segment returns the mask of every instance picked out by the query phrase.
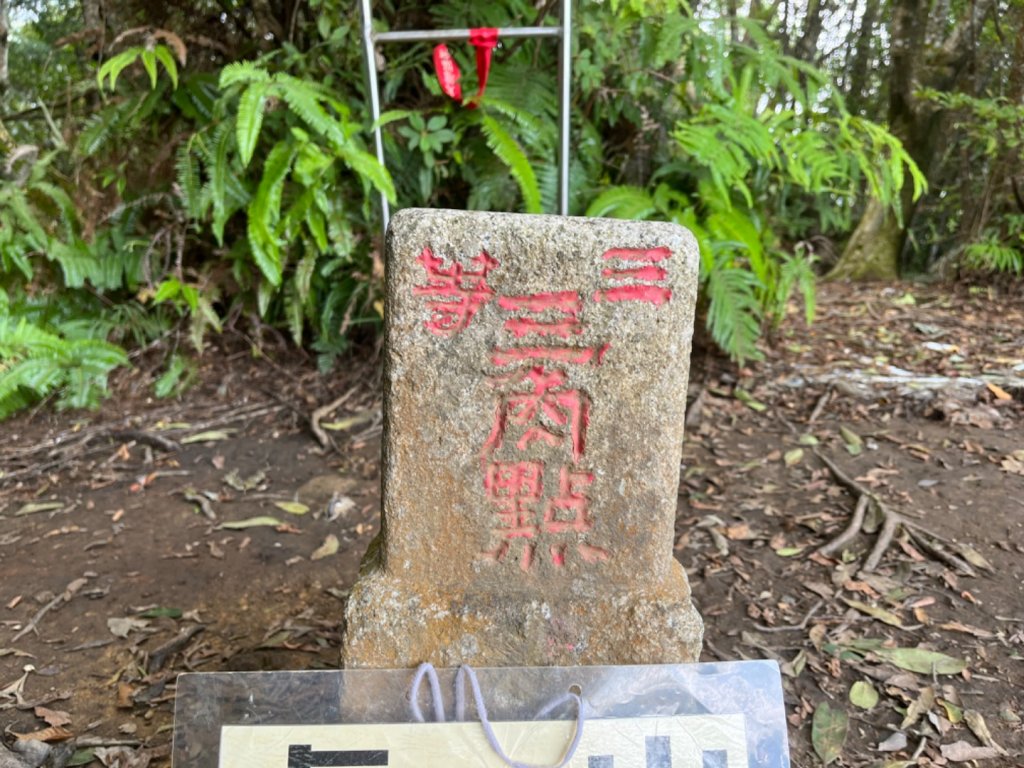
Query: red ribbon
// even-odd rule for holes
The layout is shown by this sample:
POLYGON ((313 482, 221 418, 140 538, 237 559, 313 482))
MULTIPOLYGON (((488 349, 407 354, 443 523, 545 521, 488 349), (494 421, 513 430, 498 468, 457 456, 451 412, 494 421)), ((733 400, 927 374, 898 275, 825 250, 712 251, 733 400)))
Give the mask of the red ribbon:
POLYGON ((441 43, 434 48, 433 57, 435 69, 442 91, 451 98, 460 101, 462 97, 460 81, 461 74, 460 69, 445 44, 441 43))
MULTIPOLYGON (((465 105, 469 108, 476 108, 475 102, 480 100, 485 92, 491 63, 492 52, 498 42, 498 30, 494 28, 476 28, 470 30, 469 42, 474 46, 476 55, 476 65, 478 80, 478 91, 473 100, 465 105)), ((461 101, 462 95, 460 82, 461 74, 460 69, 445 44, 441 43, 434 48, 433 59, 439 83, 443 92, 451 98, 461 101)))

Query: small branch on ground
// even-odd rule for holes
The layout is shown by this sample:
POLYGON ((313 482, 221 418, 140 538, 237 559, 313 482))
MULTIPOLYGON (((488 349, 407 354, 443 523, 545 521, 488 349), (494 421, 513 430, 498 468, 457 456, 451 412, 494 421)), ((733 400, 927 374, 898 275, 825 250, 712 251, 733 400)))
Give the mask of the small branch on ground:
POLYGON ((766 633, 775 633, 791 631, 805 631, 810 620, 824 604, 824 600, 818 600, 810 609, 799 624, 774 627, 755 623, 755 627, 758 631, 766 633))
POLYGON ((309 418, 310 428, 323 449, 331 448, 338 450, 336 444, 320 425, 321 420, 343 405, 359 390, 360 386, 358 383, 342 395, 329 403, 314 410, 309 418))
POLYGON ((848 527, 832 540, 816 550, 818 554, 826 556, 833 554, 851 540, 861 528, 868 510, 874 511, 882 520, 882 525, 874 546, 864 563, 862 570, 869 573, 875 570, 901 528, 930 555, 968 576, 976 576, 974 569, 964 560, 948 551, 944 545, 948 543, 941 537, 889 507, 879 496, 852 478, 833 461, 816 448, 812 451, 831 472, 838 482, 857 498, 857 506, 848 527))
MULTIPOLYGON (((847 489, 856 500, 856 506, 848 524, 844 530, 816 550, 816 554, 830 556, 848 544, 863 528, 868 512, 874 513, 872 519, 881 519, 882 523, 876 541, 862 567, 862 572, 871 573, 878 567, 882 558, 901 530, 931 557, 953 568, 963 575, 974 577, 978 574, 967 561, 949 551, 948 541, 888 506, 881 497, 854 479, 835 462, 814 446, 811 451, 830 471, 838 483, 847 489)), ((780 416, 780 420, 794 434, 800 433, 788 420, 780 416)))
POLYGON ((149 653, 146 665, 147 674, 151 675, 161 670, 170 656, 182 649, 197 635, 206 629, 201 625, 196 625, 181 631, 178 635, 149 653))
POLYGON ((167 453, 171 453, 179 451, 181 447, 177 441, 149 432, 138 430, 113 430, 109 433, 111 438, 117 441, 124 442, 134 441, 137 443, 148 445, 159 450, 167 453))
POLYGON ((80 589, 88 582, 88 578, 82 577, 74 580, 68 584, 63 592, 55 597, 48 603, 41 608, 36 614, 11 640, 12 643, 16 642, 30 632, 38 632, 38 624, 47 613, 58 605, 63 602, 69 602, 80 589))

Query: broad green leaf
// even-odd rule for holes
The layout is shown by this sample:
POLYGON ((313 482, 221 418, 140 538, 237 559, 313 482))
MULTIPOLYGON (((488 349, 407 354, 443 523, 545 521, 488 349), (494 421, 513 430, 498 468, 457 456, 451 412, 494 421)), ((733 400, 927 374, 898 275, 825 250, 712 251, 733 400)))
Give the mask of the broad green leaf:
POLYGON ((864 681, 857 681, 852 686, 849 693, 849 698, 852 704, 862 709, 869 710, 875 707, 879 700, 879 695, 877 691, 871 683, 864 681))
POLYGON ((767 410, 767 406, 754 398, 752 395, 741 388, 737 387, 734 391, 734 397, 755 412, 763 412, 767 410))
POLYGON ((816 753, 826 766, 832 763, 840 757, 842 748, 847 733, 849 719, 845 712, 840 709, 833 709, 828 702, 822 702, 815 710, 812 721, 812 744, 816 753))
POLYGON ((587 217, 597 217, 608 216, 618 218, 640 220, 651 218, 658 210, 652 197, 644 190, 638 187, 626 186, 615 186, 607 189, 594 200, 587 209, 586 213, 587 217))
POLYGON ((23 505, 14 513, 14 517, 25 516, 42 512, 58 510, 64 508, 64 503, 55 501, 53 502, 30 502, 23 505))
POLYGON ((899 616, 892 612, 879 607, 870 605, 861 601, 846 598, 842 598, 844 603, 858 611, 889 625, 897 627, 903 627, 902 622, 899 616))
POLYGON ((226 522, 217 526, 218 529, 239 530, 257 527, 276 527, 282 525, 281 521, 271 516, 257 516, 243 520, 226 522))
POLYGON ((247 167, 251 160, 261 130, 267 93, 269 86, 266 82, 258 82, 251 83, 242 94, 239 100, 238 113, 236 119, 236 137, 242 168, 247 167))
POLYGON ((177 63, 167 47, 162 45, 157 45, 153 51, 157 59, 162 63, 172 82, 174 89, 178 88, 178 76, 177 63))
POLYGON ((157 66, 155 53, 153 50, 145 49, 140 52, 139 56, 144 68, 148 75, 151 83, 151 88, 155 89, 157 84, 157 66))
POLYGON ((296 501, 282 501, 274 503, 274 506, 290 514, 297 515, 301 515, 305 514, 309 511, 309 507, 306 505, 296 501))
POLYGON ((163 607, 155 607, 137 614, 141 618, 161 618, 163 617, 175 619, 179 618, 183 615, 183 611, 179 608, 163 607))
POLYGON ((180 444, 186 444, 210 442, 220 441, 228 439, 238 430, 231 429, 229 430, 212 430, 200 432, 186 437, 180 440, 180 444))
POLYGON ((918 648, 879 648, 873 651, 879 658, 900 668, 912 672, 924 674, 938 674, 951 675, 958 674, 967 668, 967 662, 935 651, 918 648))
POLYGON ((805 452, 800 448, 795 448, 785 453, 784 458, 784 465, 787 467, 792 467, 798 464, 802 461, 805 452))

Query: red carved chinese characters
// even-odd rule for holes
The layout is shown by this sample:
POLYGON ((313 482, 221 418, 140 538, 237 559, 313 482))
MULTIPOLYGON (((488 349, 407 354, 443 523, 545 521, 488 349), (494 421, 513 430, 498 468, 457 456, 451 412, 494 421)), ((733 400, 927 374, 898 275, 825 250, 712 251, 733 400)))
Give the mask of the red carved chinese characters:
POLYGON ((507 390, 496 408, 494 425, 484 447, 484 454, 489 455, 502 446, 510 426, 514 425, 523 428, 514 443, 517 450, 524 451, 535 441, 554 448, 569 443, 574 463, 578 462, 584 451, 586 427, 589 423, 589 398, 579 390, 566 386, 567 375, 564 370, 535 366, 509 375, 492 377, 492 384, 501 385, 509 382, 514 387, 507 390))
POLYGON ((477 268, 475 272, 466 270, 457 261, 447 268, 443 268, 443 261, 435 256, 430 248, 424 248, 417 260, 427 273, 427 284, 413 287, 414 295, 430 297, 426 304, 433 314, 424 326, 432 333, 443 336, 453 336, 465 328, 479 309, 493 298, 495 292, 486 284, 486 278, 490 271, 498 266, 498 262, 483 251, 469 261, 477 268))
POLYGON ((595 302, 606 301, 614 302, 633 301, 660 305, 669 301, 672 295, 671 289, 663 285, 667 277, 667 270, 657 263, 670 258, 671 252, 666 246, 647 249, 632 249, 616 248, 610 249, 603 254, 603 260, 624 262, 619 266, 602 269, 602 277, 613 285, 595 292, 594 297, 595 302))
POLYGON ((583 300, 576 290, 500 297, 497 305, 510 314, 503 327, 512 337, 508 344, 494 347, 490 362, 501 371, 489 379, 499 393, 492 427, 482 451, 485 478, 491 478, 508 464, 494 460, 496 455, 521 454, 542 455, 550 459, 542 464, 551 474, 549 488, 540 487, 540 496, 531 496, 523 509, 533 516, 517 518, 511 525, 506 501, 493 497, 494 482, 486 479, 489 500, 497 506, 500 524, 493 532, 499 543, 483 555, 493 560, 504 561, 515 548, 521 570, 530 571, 541 553, 555 568, 565 567, 570 548, 584 562, 596 562, 609 556, 605 550, 584 543, 580 537, 592 529, 587 491, 595 476, 578 468, 585 452, 591 405, 590 395, 572 384, 572 366, 600 365, 610 346, 605 344, 587 346, 572 342, 585 333, 582 320, 583 300), (534 534, 526 538, 520 533, 527 528, 534 534))
MULTIPOLYGON (((515 559, 523 572, 531 572, 541 561, 558 570, 573 563, 585 566, 608 560, 613 553, 587 540, 595 525, 590 502, 596 475, 586 468, 587 433, 594 403, 580 382, 587 367, 601 365, 612 346, 606 342, 589 343, 583 317, 587 306, 579 291, 554 291, 498 296, 486 279, 500 264, 485 251, 470 259, 469 269, 454 261, 448 266, 425 247, 417 260, 428 274, 426 284, 415 286, 414 295, 426 297, 431 316, 424 324, 429 333, 452 338, 466 328, 479 310, 494 299, 504 315, 501 340, 491 348, 489 362, 495 372, 487 378, 496 393, 493 421, 480 453, 485 498, 494 511, 491 544, 480 556, 497 563, 515 559)), ((666 262, 672 255, 667 247, 647 248, 611 248, 601 255, 600 274, 603 286, 591 296, 593 303, 639 302, 659 306, 671 300, 666 262)))

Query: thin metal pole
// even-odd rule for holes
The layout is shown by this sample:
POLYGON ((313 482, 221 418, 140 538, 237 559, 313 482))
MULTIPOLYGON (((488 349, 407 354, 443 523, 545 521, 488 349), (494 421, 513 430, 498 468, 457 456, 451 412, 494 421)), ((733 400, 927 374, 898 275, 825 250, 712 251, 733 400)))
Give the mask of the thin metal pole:
POLYGON ((560 121, 558 158, 559 172, 559 213, 564 216, 569 215, 569 178, 570 124, 571 50, 571 28, 572 0, 561 0, 561 34, 559 56, 560 121))
MULTIPOLYGON (((471 29, 443 29, 441 30, 402 30, 378 33, 372 37, 378 43, 389 42, 454 41, 469 40, 471 33, 471 29)), ((559 37, 561 33, 558 27, 521 27, 499 28, 497 32, 499 38, 532 38, 559 37)))
MULTIPOLYGON (((380 110, 379 87, 375 53, 370 0, 362 0, 361 5, 363 31, 364 51, 366 63, 367 84, 371 115, 373 123, 376 157, 381 166, 385 168, 385 162, 382 132, 379 124, 380 110)), ((380 196, 383 232, 386 234, 390 216, 387 196, 382 192, 380 196)))

